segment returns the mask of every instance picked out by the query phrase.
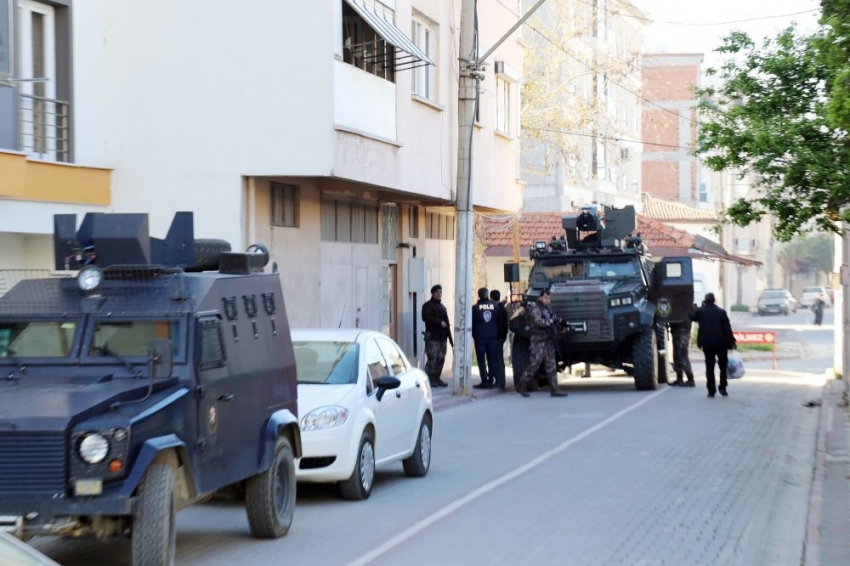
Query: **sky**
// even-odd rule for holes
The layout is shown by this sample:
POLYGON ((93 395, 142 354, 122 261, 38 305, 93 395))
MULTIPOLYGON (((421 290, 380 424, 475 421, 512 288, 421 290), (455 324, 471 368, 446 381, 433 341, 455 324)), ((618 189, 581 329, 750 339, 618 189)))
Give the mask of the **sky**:
POLYGON ((819 14, 819 0, 773 0, 769 2, 758 2, 751 0, 711 0, 700 2, 692 0, 632 0, 634 4, 648 14, 653 21, 645 30, 644 52, 691 53, 702 53, 706 55, 705 63, 709 65, 719 59, 710 52, 720 45, 722 36, 737 28, 746 32, 759 44, 764 36, 775 36, 777 31, 796 21, 800 29, 814 30, 819 14), (807 13, 790 16, 802 12, 807 13))

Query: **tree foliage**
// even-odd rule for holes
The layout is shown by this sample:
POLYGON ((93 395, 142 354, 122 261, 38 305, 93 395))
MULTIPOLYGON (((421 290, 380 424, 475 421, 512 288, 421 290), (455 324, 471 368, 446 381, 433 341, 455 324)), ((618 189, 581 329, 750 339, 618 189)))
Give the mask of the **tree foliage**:
POLYGON ((702 118, 695 151, 712 170, 736 170, 742 178, 750 176, 756 190, 732 203, 724 212, 724 220, 744 227, 770 213, 776 217, 775 234, 780 241, 788 241, 801 231, 818 230, 829 232, 840 232, 840 209, 850 201, 850 188, 847 165, 850 161, 850 148, 846 131, 833 126, 828 119, 827 85, 831 83, 833 71, 817 46, 824 40, 822 31, 810 36, 800 36, 793 25, 773 38, 766 38, 760 47, 743 32, 734 32, 723 39, 723 43, 717 50, 724 58, 722 66, 706 71, 719 79, 720 86, 698 89, 699 107, 702 118))
POLYGON ((827 82, 827 87, 829 96, 828 107, 828 118, 831 125, 850 132, 850 0, 821 0, 822 12, 822 17, 821 21, 824 26, 824 36, 815 44, 821 53, 823 61, 832 71, 827 82))
POLYGON ((782 248, 779 255, 783 265, 790 266, 796 261, 803 262, 814 271, 827 274, 833 270, 834 248, 834 238, 823 234, 819 235, 796 238, 782 248))

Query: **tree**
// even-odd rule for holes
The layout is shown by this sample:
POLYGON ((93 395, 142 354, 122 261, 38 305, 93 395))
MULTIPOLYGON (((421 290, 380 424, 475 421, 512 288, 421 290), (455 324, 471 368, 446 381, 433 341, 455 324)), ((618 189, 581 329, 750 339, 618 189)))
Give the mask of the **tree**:
POLYGON ((820 273, 829 273, 833 271, 834 248, 834 238, 823 234, 818 235, 796 238, 782 248, 779 255, 780 261, 789 275, 798 264, 805 264, 810 270, 820 273))
POLYGON ((829 93, 828 110, 828 118, 831 125, 850 132, 850 0, 821 0, 822 12, 822 17, 821 21, 825 28, 825 32, 821 40, 816 43, 825 64, 833 71, 826 85, 829 93))
POLYGON ((798 35, 793 25, 772 39, 766 37, 760 49, 744 32, 732 32, 716 51, 726 56, 722 67, 706 71, 720 80, 720 86, 699 89, 701 120, 695 153, 713 170, 737 170, 742 178, 749 176, 755 179, 755 193, 739 199, 723 212, 724 220, 745 227, 770 213, 776 217, 775 234, 780 241, 790 241, 797 233, 815 230, 839 233, 841 217, 840 209, 850 201, 850 142, 845 131, 831 125, 827 118, 826 86, 831 83, 832 71, 817 47, 823 40, 823 31, 807 37, 798 35))

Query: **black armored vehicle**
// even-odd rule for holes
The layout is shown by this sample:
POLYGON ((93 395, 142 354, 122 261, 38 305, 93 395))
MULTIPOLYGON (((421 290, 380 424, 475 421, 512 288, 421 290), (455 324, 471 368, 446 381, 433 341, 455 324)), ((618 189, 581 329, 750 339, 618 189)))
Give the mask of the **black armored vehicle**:
POLYGON ((665 258, 654 264, 640 236, 635 234, 636 216, 633 206, 621 208, 604 207, 604 216, 600 216, 594 207, 585 207, 580 214, 564 215, 561 222, 567 236, 536 243, 529 253, 533 263, 526 292, 512 314, 509 325, 514 334, 511 355, 514 379, 518 380, 527 367, 529 358, 528 324, 525 305, 537 299, 542 289, 549 289, 551 293, 550 307, 561 329, 551 335, 556 344, 559 371, 576 364, 584 364, 587 371, 592 363, 623 371, 634 377, 635 387, 640 390, 653 390, 659 381, 666 382, 666 349, 667 323, 685 321, 693 301, 693 276, 691 259, 687 257, 665 258))
POLYGON ((0 527, 24 539, 37 535, 81 536, 131 536, 133 565, 172 564, 175 556, 175 512, 225 487, 236 486, 244 493, 251 534, 265 539, 287 534, 294 514, 296 483, 294 461, 301 454, 295 362, 279 275, 264 272, 269 252, 257 244, 244 253, 229 252, 230 245, 219 240, 194 240, 192 213, 179 212, 164 240, 149 237, 147 214, 86 214, 78 231, 75 215, 55 215, 55 272, 0 271, 0 527))

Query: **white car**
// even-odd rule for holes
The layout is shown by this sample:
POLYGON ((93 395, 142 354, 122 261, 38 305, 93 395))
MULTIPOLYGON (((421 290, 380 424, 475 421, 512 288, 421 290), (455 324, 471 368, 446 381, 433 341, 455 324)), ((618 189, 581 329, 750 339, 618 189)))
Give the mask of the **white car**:
POLYGON ((831 306, 831 301, 827 289, 823 286, 808 286, 803 289, 799 303, 802 306, 807 307, 811 307, 817 297, 822 296, 826 306, 831 306))
POLYGON ((414 477, 426 476, 430 466, 433 414, 432 393, 426 372, 412 366, 396 343, 383 333, 367 330, 330 328, 326 329, 293 329, 291 333, 298 375, 298 406, 303 452, 296 470, 297 481, 338 483, 342 496, 347 499, 367 499, 374 485, 376 467, 401 460, 406 475, 414 477))

